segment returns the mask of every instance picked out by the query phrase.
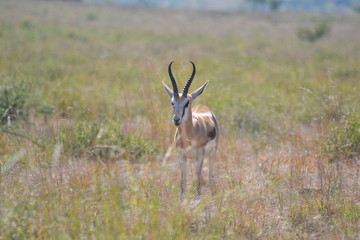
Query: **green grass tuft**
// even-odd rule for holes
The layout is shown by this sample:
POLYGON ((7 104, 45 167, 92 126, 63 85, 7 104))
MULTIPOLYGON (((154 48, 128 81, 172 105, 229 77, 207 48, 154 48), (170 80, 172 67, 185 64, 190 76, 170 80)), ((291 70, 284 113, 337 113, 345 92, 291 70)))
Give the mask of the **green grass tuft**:
POLYGON ((328 139, 322 147, 324 153, 329 157, 330 161, 335 161, 356 159, 358 160, 360 156, 360 113, 353 111, 346 115, 341 119, 340 123, 334 123, 330 130, 328 139))
POLYGON ((141 136, 125 134, 122 132, 120 123, 116 122, 106 122, 102 123, 94 122, 82 121, 69 126, 65 126, 60 133, 60 141, 63 145, 66 152, 76 157, 84 156, 84 154, 88 157, 102 160, 112 158, 123 158, 138 161, 145 157, 156 156, 159 152, 159 147, 155 144, 147 141, 141 136))
POLYGON ((322 38, 327 34, 330 32, 330 28, 328 24, 326 23, 319 23, 313 27, 313 29, 305 27, 302 27, 298 29, 297 34, 300 39, 306 41, 310 42, 314 42, 322 38))

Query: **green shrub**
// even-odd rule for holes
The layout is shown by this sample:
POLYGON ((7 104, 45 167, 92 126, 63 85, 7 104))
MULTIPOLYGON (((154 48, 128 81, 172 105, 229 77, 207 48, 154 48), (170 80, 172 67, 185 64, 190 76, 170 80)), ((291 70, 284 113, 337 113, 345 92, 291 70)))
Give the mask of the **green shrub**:
POLYGON ((154 144, 144 140, 145 139, 139 136, 130 135, 126 135, 122 140, 123 140, 121 143, 121 147, 125 149, 125 157, 128 158, 135 159, 139 159, 143 156, 155 155, 159 153, 159 148, 155 145, 154 144))
POLYGON ((38 105, 37 110, 36 108, 37 113, 41 114, 44 118, 45 122, 47 122, 48 117, 54 113, 55 111, 55 106, 54 106, 46 103, 42 103, 38 105))
POLYGON ((69 151, 76 156, 78 156, 85 152, 87 148, 93 146, 100 130, 100 125, 95 123, 82 122, 78 122, 73 126, 68 126, 62 129, 60 136, 60 141, 63 143, 65 151, 69 151))
POLYGON ((266 135, 269 133, 274 133, 275 131, 270 121, 270 120, 265 112, 251 110, 246 108, 242 108, 236 115, 236 117, 234 120, 235 126, 243 133, 251 134, 255 136, 262 135, 266 135))
POLYGON ((355 5, 352 7, 353 11, 358 12, 356 13, 360 13, 360 4, 356 5, 355 5))
POLYGON ((301 88, 307 96, 302 98, 303 103, 302 104, 306 107, 306 111, 303 112, 302 121, 306 123, 313 121, 325 120, 330 121, 339 121, 342 116, 343 116, 347 110, 347 99, 343 95, 339 93, 339 82, 330 80, 325 86, 328 88, 323 90, 319 89, 315 89, 301 88))
POLYGON ((93 13, 89 13, 86 15, 86 19, 89 21, 93 21, 97 19, 97 15, 93 13))
POLYGON ((21 119, 27 119, 28 115, 29 91, 29 85, 24 82, 15 82, 15 83, 0 85, 0 121, 2 125, 7 122, 10 117, 10 120, 21 119))
POLYGON ((327 156, 331 162, 336 161, 343 159, 357 159, 360 155, 360 114, 356 112, 352 112, 345 116, 344 116, 340 123, 333 125, 330 131, 329 137, 325 143, 322 147, 322 150, 327 156))
POLYGON ((314 41, 318 40, 323 37, 327 34, 329 33, 330 29, 329 25, 326 23, 319 23, 313 28, 303 27, 299 28, 297 32, 298 37, 302 40, 310 42, 314 42, 314 41))
POLYGON ((269 0, 267 1, 269 6, 270 10, 275 11, 277 11, 280 7, 283 2, 283 0, 269 0))
POLYGON ((24 20, 21 24, 21 26, 25 29, 33 29, 35 27, 34 23, 30 20, 24 20))
POLYGON ((63 144, 65 151, 77 157, 81 156, 85 154, 91 158, 104 159, 116 158, 120 157, 133 160, 138 160, 143 157, 156 155, 159 151, 158 146, 145 140, 141 136, 129 135, 122 133, 119 123, 115 122, 105 123, 101 124, 96 122, 84 122, 79 122, 74 125, 63 128, 60 134, 60 140, 63 144))

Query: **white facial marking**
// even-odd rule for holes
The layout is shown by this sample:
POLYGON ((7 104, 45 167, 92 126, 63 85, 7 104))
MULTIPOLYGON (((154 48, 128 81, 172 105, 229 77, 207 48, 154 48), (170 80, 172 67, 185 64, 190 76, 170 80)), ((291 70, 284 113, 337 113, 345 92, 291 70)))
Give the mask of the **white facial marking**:
POLYGON ((188 118, 188 109, 190 106, 190 100, 187 98, 177 98, 173 97, 171 101, 173 108, 174 113, 173 120, 174 124, 178 126, 188 118))

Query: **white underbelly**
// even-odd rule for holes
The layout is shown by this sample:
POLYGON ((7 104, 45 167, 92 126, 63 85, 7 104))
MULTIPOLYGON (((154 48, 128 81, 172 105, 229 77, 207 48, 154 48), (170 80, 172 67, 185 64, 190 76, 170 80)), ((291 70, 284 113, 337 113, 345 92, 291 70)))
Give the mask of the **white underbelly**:
MULTIPOLYGON (((211 153, 211 151, 215 150, 216 144, 216 140, 214 139, 212 140, 206 144, 205 149, 205 157, 209 157, 207 155, 211 153)), ((182 151, 186 151, 186 154, 188 158, 196 158, 199 149, 189 147, 189 148, 185 150, 186 149, 181 149, 182 151)))

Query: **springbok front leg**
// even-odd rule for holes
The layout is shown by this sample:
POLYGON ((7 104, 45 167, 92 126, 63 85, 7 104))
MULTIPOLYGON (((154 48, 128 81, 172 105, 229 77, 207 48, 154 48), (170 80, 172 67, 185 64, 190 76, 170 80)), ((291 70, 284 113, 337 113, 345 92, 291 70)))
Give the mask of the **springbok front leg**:
POLYGON ((203 148, 201 149, 199 149, 195 152, 197 152, 196 169, 196 173, 197 187, 197 195, 200 195, 201 193, 201 186, 203 179, 201 174, 202 172, 202 168, 204 159, 205 149, 203 148))
POLYGON ((178 156, 180 168, 181 170, 181 193, 180 198, 183 199, 185 194, 186 186, 186 176, 187 162, 187 158, 184 152, 185 151, 179 151, 179 156, 178 156))

